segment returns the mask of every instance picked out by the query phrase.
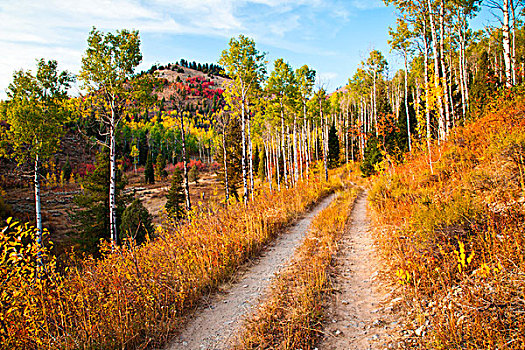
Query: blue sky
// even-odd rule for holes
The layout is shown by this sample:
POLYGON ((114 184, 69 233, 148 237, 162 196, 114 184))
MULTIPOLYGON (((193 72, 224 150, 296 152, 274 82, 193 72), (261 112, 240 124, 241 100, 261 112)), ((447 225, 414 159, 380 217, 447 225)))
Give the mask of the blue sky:
POLYGON ((138 70, 149 68, 154 63, 166 64, 184 58, 192 61, 216 63, 222 50, 226 48, 231 37, 243 34, 254 38, 259 50, 266 52, 270 71, 275 59, 282 57, 295 68, 307 64, 317 71, 320 82, 330 90, 344 85, 372 49, 379 49, 388 57, 392 74, 400 65, 400 59, 394 54, 389 54, 388 39, 388 27, 395 24, 394 8, 386 8, 381 0, 74 0, 0 0, 0 59, 0 98, 5 98, 5 90, 12 79, 12 72, 19 69, 34 69, 36 58, 57 59, 61 69, 66 69, 74 73, 78 73, 88 34, 93 25, 104 31, 114 31, 118 29, 139 29, 142 42, 143 61, 138 70))

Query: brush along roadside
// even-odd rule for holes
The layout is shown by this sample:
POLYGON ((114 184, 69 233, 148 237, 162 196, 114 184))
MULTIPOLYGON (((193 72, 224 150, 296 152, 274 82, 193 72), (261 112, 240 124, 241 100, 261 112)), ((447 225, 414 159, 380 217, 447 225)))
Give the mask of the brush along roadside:
POLYGON ((402 348, 425 349, 525 349, 525 183, 524 179, 525 167, 525 93, 521 92, 509 100, 493 101, 494 106, 488 114, 463 128, 456 128, 448 141, 432 149, 433 171, 429 168, 427 149, 416 150, 408 161, 377 177, 369 193, 379 251, 387 264, 391 281, 399 286, 398 296, 402 305, 401 312, 405 321, 400 338, 402 348))
POLYGON ((155 347, 165 342, 182 326, 184 316, 197 305, 203 294, 213 291, 223 281, 232 276, 247 259, 255 256, 291 222, 320 199, 343 186, 342 169, 333 173, 328 183, 311 178, 309 182, 300 182, 292 189, 262 193, 246 207, 241 203, 224 208, 219 205, 190 213, 188 221, 159 231, 156 237, 140 246, 125 243, 113 252, 108 245, 102 259, 83 258, 61 275, 56 268, 55 260, 47 248, 40 249, 34 242, 34 229, 12 222, 5 228, 0 230, 0 282, 0 349, 75 349, 82 348, 113 349, 155 347), (38 264, 39 257, 47 262, 44 271, 38 264), (35 279, 37 271, 40 278, 35 279))
POLYGON ((340 194, 337 199, 327 208, 322 211, 313 221, 310 229, 302 245, 297 249, 292 262, 276 279, 273 283, 267 299, 253 316, 246 321, 238 337, 238 341, 235 350, 256 349, 311 349, 322 333, 324 315, 323 306, 330 297, 330 283, 328 279, 328 270, 333 258, 337 251, 337 242, 343 233, 350 213, 358 191, 353 187, 340 194))

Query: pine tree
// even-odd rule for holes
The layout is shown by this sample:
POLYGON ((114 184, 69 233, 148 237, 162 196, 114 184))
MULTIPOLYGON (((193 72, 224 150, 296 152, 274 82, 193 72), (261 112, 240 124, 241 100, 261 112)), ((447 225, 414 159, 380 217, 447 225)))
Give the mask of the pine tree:
POLYGON ((155 183, 155 179, 153 165, 151 157, 151 153, 148 153, 145 169, 144 171, 145 175, 145 183, 148 184, 153 184, 155 183))
POLYGON ((152 223, 152 218, 150 214, 139 199, 135 199, 124 211, 122 214, 122 218, 120 226, 120 241, 123 242, 127 239, 132 239, 137 244, 143 243, 148 235, 152 235, 154 231, 152 223))
POLYGON ((67 156, 66 161, 62 169, 65 181, 69 182, 71 177, 72 172, 72 168, 70 163, 69 156, 67 156))
POLYGON ((339 140, 336 129, 335 124, 332 124, 329 131, 328 138, 328 156, 329 168, 333 168, 337 166, 339 162, 340 153, 340 149, 339 140))
POLYGON ((266 176, 266 157, 265 150, 263 149, 260 154, 260 160, 258 166, 258 176, 261 180, 263 182, 266 176))
POLYGON ((259 146, 257 145, 255 149, 255 151, 253 157, 253 167, 254 171, 256 168, 257 170, 259 169, 260 157, 259 146))
POLYGON ((185 197, 183 187, 183 179, 181 170, 179 168, 175 168, 175 171, 173 172, 170 190, 166 196, 167 200, 165 207, 169 216, 175 219, 179 219, 183 217, 184 213, 184 209, 185 197))
POLYGON ((156 165, 155 170, 157 178, 159 178, 159 180, 163 179, 168 175, 165 169, 166 165, 166 160, 162 153, 159 153, 159 154, 156 159, 156 165))
MULTIPOLYGON (((100 239, 110 240, 109 194, 109 184, 110 173, 108 152, 106 148, 97 157, 95 170, 84 178, 82 185, 84 189, 83 193, 75 197, 74 202, 81 208, 71 215, 73 220, 77 224, 77 228, 81 234, 79 240, 81 250, 96 254, 98 251, 98 243, 100 239)), ((117 227, 120 226, 120 219, 129 198, 121 195, 121 191, 125 188, 125 183, 122 179, 120 171, 117 171, 115 192, 116 200, 117 227)))

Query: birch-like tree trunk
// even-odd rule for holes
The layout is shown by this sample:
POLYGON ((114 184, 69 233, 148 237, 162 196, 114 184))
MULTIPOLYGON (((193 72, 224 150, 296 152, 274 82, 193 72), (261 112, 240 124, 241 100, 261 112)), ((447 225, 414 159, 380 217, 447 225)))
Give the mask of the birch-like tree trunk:
POLYGON ((299 168, 298 157, 297 136, 297 118, 296 113, 294 113, 293 130, 293 151, 294 171, 294 182, 297 183, 299 178, 299 168))
POLYGON ((282 100, 281 102, 281 138, 282 142, 281 146, 282 152, 283 162, 284 182, 285 187, 288 188, 288 177, 287 166, 286 145, 285 133, 284 122, 284 114, 282 100))
POLYGON ((115 108, 112 100, 111 103, 111 118, 109 127, 110 131, 110 173, 109 196, 109 201, 110 231, 111 243, 114 249, 117 244, 117 235, 116 200, 116 143, 115 139, 116 137, 115 133, 116 129, 116 121, 115 108))
POLYGON ((440 26, 440 53, 439 58, 441 65, 441 69, 443 77, 442 84, 443 94, 444 98, 445 120, 445 135, 448 134, 451 127, 451 119, 450 108, 451 94, 449 94, 448 85, 448 76, 445 64, 444 41, 445 34, 444 21, 444 14, 445 5, 443 0, 440 0, 440 5, 439 20, 440 26))
MULTIPOLYGON (((41 248, 43 244, 42 243, 43 229, 41 207, 40 180, 40 173, 39 175, 40 168, 39 163, 40 161, 38 153, 35 158, 34 169, 34 181, 35 203, 35 208, 37 231, 38 231, 37 240, 38 247, 41 248)), ((41 266, 43 265, 41 258, 40 250, 37 257, 38 259, 38 265, 41 266)))
POLYGON ((514 2, 513 0, 509 0, 510 2, 510 6, 512 14, 512 34, 513 32, 512 39, 512 55, 511 59, 512 67, 512 85, 516 85, 517 82, 516 77, 516 25, 517 27, 516 22, 515 9, 514 2))
POLYGON ((503 13, 503 26, 502 30, 503 38, 503 53, 505 68, 505 72, 506 84, 507 88, 512 86, 512 71, 510 41, 510 21, 509 4, 510 0, 504 0, 502 9, 503 13))
POLYGON ((179 114, 181 131, 182 154, 183 170, 183 176, 184 182, 183 186, 185 195, 186 208, 187 212, 191 211, 191 203, 189 190, 188 169, 186 149, 186 145, 185 140, 186 136, 184 122, 184 115, 181 108, 181 110, 179 114))
POLYGON ((276 145, 276 144, 272 135, 272 142, 274 157, 274 161, 276 165, 276 177, 278 189, 279 191, 281 190, 280 179, 280 160, 279 162, 280 155, 279 153, 280 149, 280 145, 276 145))
POLYGON ((248 133, 249 153, 249 167, 250 187, 250 191, 252 202, 254 199, 254 186, 253 165, 253 148, 251 134, 251 117, 249 113, 248 115, 248 133))
POLYGON ((328 181, 328 171, 326 145, 325 138, 326 140, 325 133, 325 124, 322 105, 322 101, 320 99, 319 104, 320 102, 320 107, 321 127, 322 149, 323 162, 324 170, 324 175, 325 181, 328 181))
MULTIPOLYGON (((428 57, 428 43, 425 35, 423 39, 424 43, 424 71, 425 93, 425 103, 426 125, 426 134, 427 144, 428 158, 429 166, 431 170, 431 173, 433 173, 433 169, 431 153, 431 139, 430 116, 430 108, 429 110, 430 102, 429 90, 428 57)), ((424 31, 426 34, 426 21, 423 21, 424 27, 424 31)))
POLYGON ((427 0, 427 3, 429 15, 429 19, 431 30, 434 66, 434 86, 436 90, 438 103, 439 112, 438 129, 439 139, 444 140, 445 138, 445 116, 442 97, 440 91, 441 87, 440 78, 440 74, 439 53, 437 45, 437 35, 434 16, 431 0, 427 0))
POLYGON ((408 144, 409 152, 413 151, 412 150, 411 137, 411 130, 409 110, 408 103, 408 59, 406 49, 404 52, 404 56, 405 72, 404 77, 405 99, 405 108, 407 123, 407 128, 408 144))
POLYGON ((247 206, 248 198, 248 190, 246 164, 246 155, 247 151, 246 138, 246 129, 245 110, 246 96, 247 92, 243 86, 242 90, 241 103, 241 121, 242 153, 242 159, 241 163, 242 169, 243 191, 243 203, 247 206))
POLYGON ((223 136, 222 141, 223 153, 224 165, 223 163, 224 168, 224 172, 225 190, 225 202, 228 206, 229 198, 228 175, 227 157, 226 138, 226 131, 224 125, 223 127, 223 136))
MULTIPOLYGON (((309 178, 310 169, 311 157, 311 153, 312 149, 311 144, 311 128, 310 121, 307 121, 307 127, 306 134, 307 132, 306 139, 306 158, 307 156, 306 163, 306 175, 307 181, 309 178)), ((306 116, 306 106, 305 108, 305 118, 306 116)))

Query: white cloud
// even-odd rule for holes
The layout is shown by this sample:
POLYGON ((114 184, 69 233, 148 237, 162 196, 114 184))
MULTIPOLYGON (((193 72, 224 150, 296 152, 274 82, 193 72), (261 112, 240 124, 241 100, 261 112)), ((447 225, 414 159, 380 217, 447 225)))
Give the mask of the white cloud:
MULTIPOLYGON (((315 26, 320 24, 336 33, 337 26, 346 21, 350 13, 357 9, 373 8, 383 4, 378 0, 303 0, 75 0, 4 0, 0 4, 0 51, 0 98, 6 97, 3 91, 9 83, 13 71, 21 68, 30 69, 35 67, 35 59, 42 57, 49 59, 57 59, 61 67, 76 72, 80 69, 80 58, 85 48, 85 42, 92 25, 104 31, 113 31, 121 28, 136 29, 143 33, 163 35, 187 34, 226 38, 242 33, 254 37, 258 42, 296 52, 311 53, 310 41, 319 40, 321 35, 315 26)), ((326 50, 319 50, 316 54, 327 55, 326 50)))
POLYGON ((351 0, 350 2, 353 7, 359 10, 367 10, 380 8, 385 7, 385 4, 380 0, 351 0))

